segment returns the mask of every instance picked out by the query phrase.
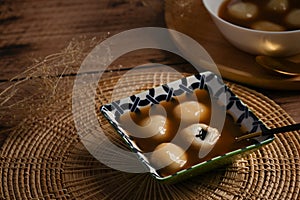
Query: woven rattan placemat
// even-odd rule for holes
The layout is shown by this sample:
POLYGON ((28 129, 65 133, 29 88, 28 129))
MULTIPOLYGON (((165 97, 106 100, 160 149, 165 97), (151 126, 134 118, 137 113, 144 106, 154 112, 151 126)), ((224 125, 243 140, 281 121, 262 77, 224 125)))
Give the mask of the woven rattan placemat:
MULTIPOLYGON (((59 98, 62 112, 56 111, 45 113, 45 117, 30 117, 11 133, 2 147, 0 153, 0 199, 179 199, 281 199, 299 199, 300 175, 299 157, 300 147, 300 132, 293 132, 277 135, 274 142, 236 161, 228 166, 174 185, 164 185, 158 183, 147 174, 130 174, 114 170, 102 164, 90 155, 78 138, 74 124, 71 109, 71 94, 62 94, 59 98)), ((294 123, 290 116, 281 108, 271 100, 263 95, 247 88, 231 83, 226 83, 269 127, 277 127, 294 123)), ((126 87, 120 89, 115 98, 121 98, 132 94, 131 87, 141 84, 139 91, 180 78, 171 73, 152 73, 135 74, 133 79, 128 79, 123 83, 126 87)), ((96 108, 103 104, 111 101, 111 94, 117 81, 120 77, 115 75, 113 78, 101 79, 102 86, 98 91, 96 102, 96 108)), ((109 134, 117 136, 114 130, 103 117, 99 115, 101 127, 109 134)), ((123 142, 116 137, 116 142, 123 142)))

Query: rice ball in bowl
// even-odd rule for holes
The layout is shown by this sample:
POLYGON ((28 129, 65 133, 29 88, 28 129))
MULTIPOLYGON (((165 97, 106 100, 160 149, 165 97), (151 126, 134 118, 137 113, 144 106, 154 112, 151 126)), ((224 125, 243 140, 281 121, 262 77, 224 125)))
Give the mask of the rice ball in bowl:
POLYGON ((163 143, 159 145, 158 145, 153 152, 150 158, 150 160, 154 167, 164 176, 170 175, 174 174, 184 168, 185 164, 187 163, 188 157, 184 149, 183 149, 175 144, 171 143, 163 143))
POLYGON ((196 101, 185 101, 187 102, 183 102, 176 106, 174 110, 174 116, 177 116, 175 117, 180 118, 182 123, 189 124, 201 122, 204 123, 209 123, 211 114, 210 108, 206 104, 196 101))
POLYGON ((213 148, 219 139, 221 135, 219 131, 215 128, 214 128, 202 123, 197 123, 189 126, 183 129, 179 132, 180 144, 180 146, 182 146, 186 148, 191 147, 197 150, 198 152, 198 157, 201 158, 205 157, 213 148))

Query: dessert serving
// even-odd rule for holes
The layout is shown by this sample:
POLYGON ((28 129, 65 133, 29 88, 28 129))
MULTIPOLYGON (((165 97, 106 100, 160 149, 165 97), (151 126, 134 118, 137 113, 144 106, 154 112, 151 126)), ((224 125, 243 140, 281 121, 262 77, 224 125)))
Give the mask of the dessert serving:
MULTIPOLYGON (((166 176, 174 174, 183 169, 187 169, 197 164, 211 159, 237 149, 242 148, 255 143, 254 141, 235 142, 235 138, 243 135, 241 128, 235 123, 230 115, 226 116, 224 129, 220 131, 216 128, 209 126, 211 115, 211 106, 210 97, 206 89, 195 89, 193 92, 188 94, 184 93, 178 96, 174 96, 168 101, 162 100, 159 104, 149 105, 132 112, 128 111, 121 116, 119 120, 120 125, 137 145, 142 153, 149 153, 147 156, 150 162, 156 169, 161 176, 166 176)), ((219 112, 221 112, 221 105, 219 112)))
POLYGON ((212 19, 225 38, 234 46, 241 50, 254 55, 264 55, 276 57, 292 56, 300 53, 300 47, 298 43, 300 36, 300 8, 298 0, 228 0, 202 0, 204 6, 209 13, 212 19))
POLYGON ((244 140, 236 143, 235 138, 245 134, 262 130, 267 129, 261 121, 223 84, 216 75, 210 72, 205 72, 176 81, 132 96, 101 107, 101 111, 120 134, 128 145, 139 158, 146 166, 151 174, 158 180, 171 183, 210 170, 228 163, 233 159, 235 155, 254 149, 273 140, 273 136, 263 137, 258 137, 251 140, 244 140), (216 121, 221 122, 223 117, 223 126, 216 125, 216 121))
POLYGON ((268 0, 264 1, 260 0, 226 0, 221 6, 219 10, 219 16, 223 19, 227 21, 240 26, 257 30, 270 31, 290 31, 300 29, 300 1, 296 0, 268 0))

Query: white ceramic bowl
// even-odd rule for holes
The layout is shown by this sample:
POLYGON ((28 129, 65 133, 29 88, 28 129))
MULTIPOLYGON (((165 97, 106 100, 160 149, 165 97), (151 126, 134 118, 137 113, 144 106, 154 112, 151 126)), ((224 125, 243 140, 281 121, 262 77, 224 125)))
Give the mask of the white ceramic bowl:
POLYGON ((228 22, 222 19, 218 16, 218 12, 220 7, 224 0, 203 0, 204 5, 210 14, 214 22, 224 36, 231 44, 240 49, 251 54, 257 55, 280 56, 288 56, 295 55, 300 53, 300 30, 288 31, 275 32, 271 31, 260 31, 241 27, 228 22))

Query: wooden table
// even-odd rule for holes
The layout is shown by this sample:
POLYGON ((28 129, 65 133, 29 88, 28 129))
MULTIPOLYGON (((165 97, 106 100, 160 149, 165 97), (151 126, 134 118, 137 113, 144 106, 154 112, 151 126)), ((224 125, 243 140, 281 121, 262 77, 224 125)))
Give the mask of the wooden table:
MULTIPOLYGON (((5 90, 11 79, 25 70, 32 64, 32 60, 36 58, 42 58, 48 55, 59 52, 65 48, 73 38, 80 38, 84 37, 88 39, 94 37, 101 38, 112 35, 130 29, 140 27, 165 27, 164 14, 164 2, 161 0, 70 0, 63 1, 59 0, 35 0, 13 1, 5 0, 0 2, 0 91, 5 90)), ((285 110, 296 122, 300 122, 300 95, 299 91, 287 91, 265 90, 257 88, 253 88, 271 98, 285 110)), ((143 51, 131 55, 133 59, 124 59, 120 61, 120 68, 129 69, 138 63, 147 62, 154 62, 177 66, 181 61, 169 54, 159 51, 143 51)), ((6 117, 2 115, 0 123, 2 127, 7 125, 6 117)), ((2 135, 0 138, 3 141, 6 137, 2 135)), ((19 80, 12 80, 15 82, 21 81, 19 80)), ((11 115, 18 115, 16 112, 11 115)), ((9 125, 16 125, 13 122, 9 125)))

